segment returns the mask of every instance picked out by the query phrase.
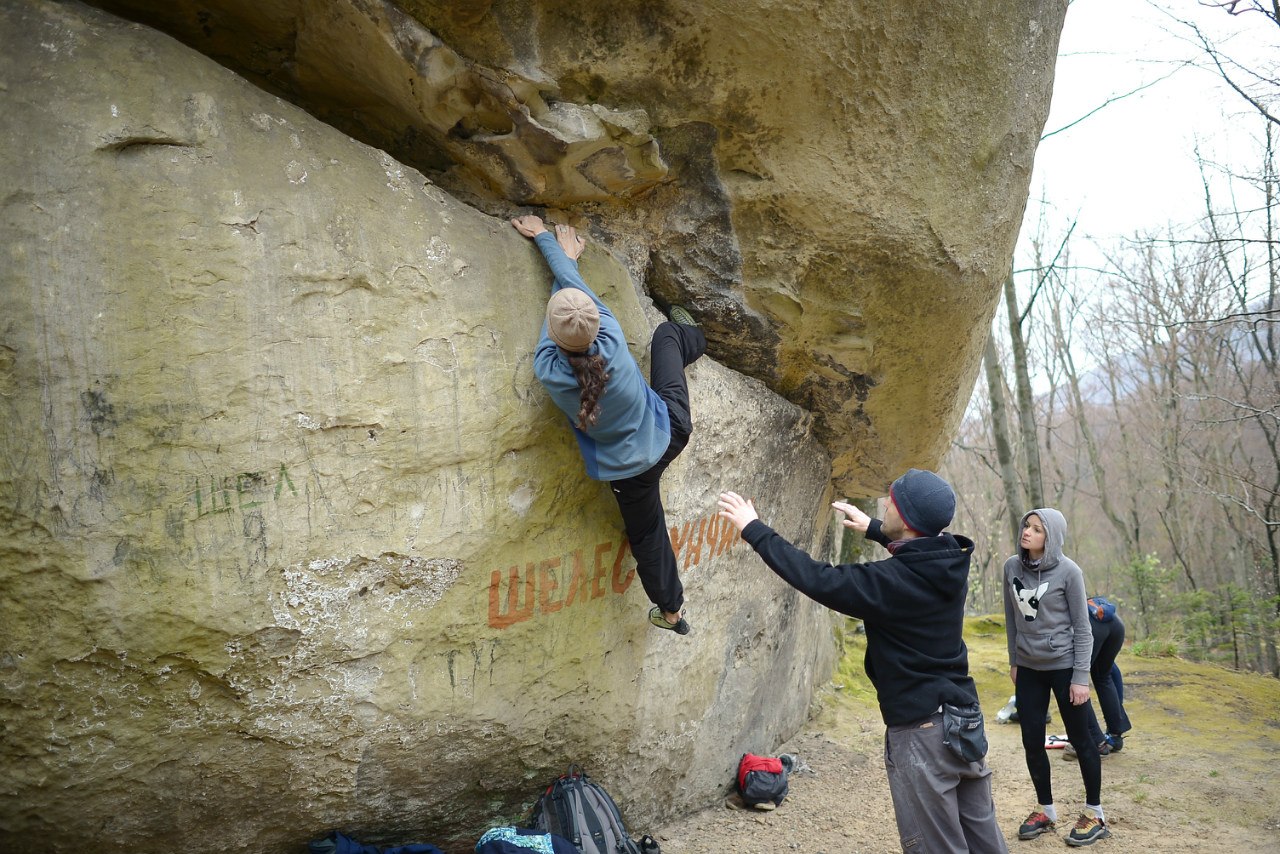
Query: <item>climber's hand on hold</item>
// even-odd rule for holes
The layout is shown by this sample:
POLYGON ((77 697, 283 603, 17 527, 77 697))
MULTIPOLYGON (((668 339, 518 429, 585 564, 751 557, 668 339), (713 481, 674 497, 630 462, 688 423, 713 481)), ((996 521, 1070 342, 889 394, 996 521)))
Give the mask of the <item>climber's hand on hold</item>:
POLYGON ((535 215, 525 215, 509 220, 514 228, 522 235, 529 238, 532 238, 539 234, 547 231, 542 219, 535 215))
POLYGON ((556 240, 569 259, 578 260, 585 247, 585 239, 579 236, 574 227, 557 223, 555 227, 556 240))

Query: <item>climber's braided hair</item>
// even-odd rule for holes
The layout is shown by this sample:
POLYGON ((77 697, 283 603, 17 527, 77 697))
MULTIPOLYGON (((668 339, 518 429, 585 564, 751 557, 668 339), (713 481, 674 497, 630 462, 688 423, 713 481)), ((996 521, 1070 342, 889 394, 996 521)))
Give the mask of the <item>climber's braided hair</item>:
POLYGON ((599 401, 604 392, 609 376, 606 370, 606 363, 602 356, 597 352, 593 354, 583 353, 568 353, 568 360, 581 390, 577 428, 584 431, 597 423, 600 410, 599 401))

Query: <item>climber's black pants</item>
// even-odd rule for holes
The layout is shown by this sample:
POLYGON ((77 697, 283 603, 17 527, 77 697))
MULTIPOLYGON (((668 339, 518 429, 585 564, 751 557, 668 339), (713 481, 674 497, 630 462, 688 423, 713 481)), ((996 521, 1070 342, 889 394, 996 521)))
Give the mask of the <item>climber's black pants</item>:
POLYGON ((650 385, 666 404, 669 412, 671 438, 666 452, 649 470, 635 476, 610 483, 620 509, 632 553, 637 563, 637 573, 649 599, 668 613, 678 613, 683 605, 683 590, 660 496, 660 478, 665 470, 687 445, 693 428, 685 368, 706 352, 706 338, 699 328, 665 321, 654 331, 651 348, 650 385))

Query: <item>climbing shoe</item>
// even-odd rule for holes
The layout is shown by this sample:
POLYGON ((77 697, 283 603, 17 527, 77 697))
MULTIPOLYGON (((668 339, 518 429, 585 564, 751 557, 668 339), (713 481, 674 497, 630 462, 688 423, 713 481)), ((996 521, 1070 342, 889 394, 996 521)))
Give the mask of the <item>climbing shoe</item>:
POLYGON ((692 629, 686 619, 682 615, 677 622, 673 623, 666 620, 660 607, 655 605, 649 612, 649 619, 650 623, 659 628, 673 631, 681 635, 689 635, 692 629))
POLYGON ((1018 839, 1027 840, 1034 839, 1044 832, 1053 828, 1054 824, 1044 812, 1032 812, 1018 829, 1018 839))
POLYGON ((670 320, 679 324, 688 326, 697 327, 698 325, 689 312, 682 306, 673 304, 670 308, 669 313, 670 320))
POLYGON ((1107 828, 1104 821, 1089 813, 1083 813, 1079 818, 1066 839, 1068 845, 1078 847, 1090 845, 1099 840, 1111 836, 1110 832, 1107 828))

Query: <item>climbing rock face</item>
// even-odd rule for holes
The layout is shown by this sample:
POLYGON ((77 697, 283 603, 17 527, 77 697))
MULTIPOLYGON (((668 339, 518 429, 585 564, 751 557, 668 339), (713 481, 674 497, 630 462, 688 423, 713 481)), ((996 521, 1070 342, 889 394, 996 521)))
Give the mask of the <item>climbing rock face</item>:
POLYGON ((905 466, 935 464, 964 402, 1019 222, 1065 2, 971 3, 918 10, 865 3, 393 3, 382 0, 105 0, 96 5, 26 0, 0 5, 0 252, 0 621, 1 847, 149 851, 291 851, 334 827, 376 844, 428 841, 465 852, 486 827, 519 819, 550 775, 577 761, 614 792, 634 828, 715 800, 743 751, 768 752, 799 727, 834 658, 830 615, 779 582, 714 512, 722 488, 753 495, 768 523, 817 555, 835 551, 826 503, 838 493, 874 496, 905 466), (538 252, 505 222, 528 206, 555 208, 590 236, 581 270, 618 316, 642 363, 661 302, 686 301, 708 330, 712 351, 689 371, 696 434, 662 483, 695 632, 686 639, 653 628, 608 486, 586 479, 571 433, 530 370, 550 280, 538 252))
MULTIPOLYGON (((810 548, 819 545, 829 463, 803 410, 708 358, 690 370, 697 433, 663 482, 695 632, 689 639, 653 628, 608 486, 587 479, 571 433, 534 378, 530 363, 551 281, 538 251, 505 222, 462 204, 411 168, 346 136, 159 33, 74 4, 31 2, 0 7, 0 96, 5 126, 0 237, 5 259, 0 318, 0 692, 6 734, 0 749, 0 849, 72 850, 85 845, 137 852, 290 851, 336 827, 378 844, 424 840, 466 851, 487 826, 519 819, 550 775, 577 761, 612 788, 639 826, 715 797, 743 751, 776 745, 799 726, 834 657, 830 617, 783 586, 714 512, 720 488, 752 489, 773 522, 810 548)), ((580 266, 615 311, 642 360, 657 317, 624 264, 593 241, 580 266)))
POLYGON ((597 230, 646 234, 645 289, 661 302, 688 302, 707 327, 713 356, 814 414, 816 434, 832 455, 836 490, 849 495, 876 496, 907 466, 936 467, 968 398, 1000 284, 1007 272, 1026 200, 1033 156, 1049 106, 1054 58, 1067 0, 925 4, 817 0, 783 3, 688 0, 636 3, 566 0, 513 3, 364 0, 100 0, 100 5, 160 27, 357 138, 393 154, 483 208, 515 203, 568 208, 597 219, 597 230))

